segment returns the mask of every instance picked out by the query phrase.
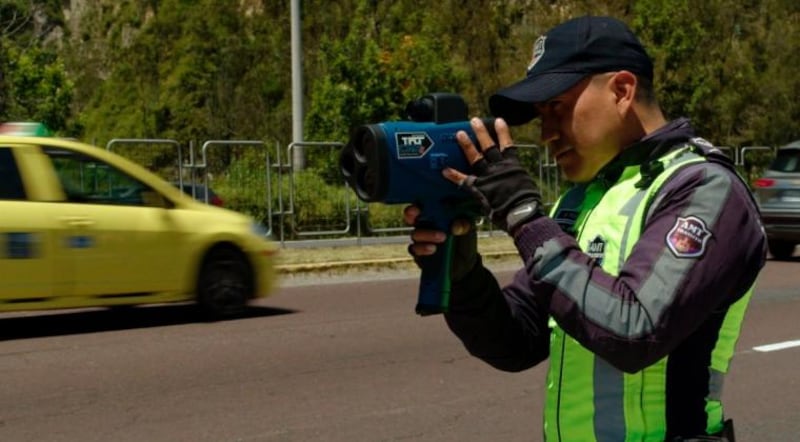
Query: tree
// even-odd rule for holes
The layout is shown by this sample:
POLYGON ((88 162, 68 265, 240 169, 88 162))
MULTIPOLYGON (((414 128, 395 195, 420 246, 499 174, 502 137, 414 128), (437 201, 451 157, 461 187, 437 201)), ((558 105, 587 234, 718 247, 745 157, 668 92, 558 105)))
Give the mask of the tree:
POLYGON ((745 144, 761 144, 786 136, 794 124, 786 117, 797 113, 797 74, 790 72, 796 64, 792 59, 798 50, 798 33, 794 24, 798 19, 797 5, 783 0, 771 0, 733 3, 717 0, 699 3, 686 0, 642 0, 635 3, 634 10, 636 17, 634 24, 656 61, 657 81, 663 106, 670 116, 690 116, 697 130, 718 144, 736 147, 745 144))
POLYGON ((59 20, 54 19, 42 25, 33 20, 34 14, 38 12, 47 15, 49 2, 38 5, 33 2, 17 1, 9 1, 0 5, 0 118, 11 120, 29 120, 42 122, 54 131, 64 131, 71 114, 70 109, 73 87, 55 46, 45 44, 46 40, 54 26, 60 24, 59 20))
MULTIPOLYGON (((306 121, 309 139, 346 141, 351 130, 356 125, 391 120, 406 119, 404 112, 408 102, 428 93, 440 91, 456 92, 462 88, 464 72, 449 60, 447 47, 428 33, 430 23, 426 23, 419 9, 395 3, 390 4, 361 0, 358 4, 344 39, 323 38, 320 48, 319 69, 328 73, 310 84, 312 100, 306 121)), ((327 156, 316 160, 318 167, 326 170, 322 174, 339 183, 338 160, 327 156)), ((315 159, 310 154, 308 163, 313 164, 315 159)))

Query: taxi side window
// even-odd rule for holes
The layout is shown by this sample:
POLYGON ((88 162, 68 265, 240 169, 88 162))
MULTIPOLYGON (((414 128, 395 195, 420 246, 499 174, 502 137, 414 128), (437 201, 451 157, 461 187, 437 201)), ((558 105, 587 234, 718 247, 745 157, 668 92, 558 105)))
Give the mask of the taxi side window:
POLYGON ((142 194, 150 191, 149 187, 108 164, 97 159, 75 152, 54 148, 45 148, 44 153, 50 157, 58 177, 67 196, 68 201, 82 203, 141 206, 147 205, 143 199, 142 194))
POLYGON ((23 183, 12 152, 10 148, 0 148, 0 199, 5 200, 23 200, 27 199, 23 183))

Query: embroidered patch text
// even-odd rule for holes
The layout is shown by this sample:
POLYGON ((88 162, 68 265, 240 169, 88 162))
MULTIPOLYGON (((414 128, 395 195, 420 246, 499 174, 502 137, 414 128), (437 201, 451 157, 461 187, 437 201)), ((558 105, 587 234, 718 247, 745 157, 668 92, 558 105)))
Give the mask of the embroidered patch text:
POLYGON ((694 216, 688 216, 686 217, 678 217, 674 226, 668 233, 666 237, 666 244, 674 255, 679 258, 694 258, 703 256, 707 242, 711 235, 704 221, 694 216))

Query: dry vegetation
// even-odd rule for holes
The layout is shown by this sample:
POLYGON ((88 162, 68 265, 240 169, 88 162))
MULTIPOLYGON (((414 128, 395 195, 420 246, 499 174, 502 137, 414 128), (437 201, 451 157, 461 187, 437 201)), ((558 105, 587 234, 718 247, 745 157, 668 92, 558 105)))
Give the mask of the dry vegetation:
MULTIPOLYGON (((356 267, 361 268, 404 268, 413 265, 407 252, 405 244, 381 244, 373 245, 309 248, 282 248, 279 253, 279 264, 282 273, 326 271, 356 267)), ((516 250, 511 239, 503 234, 495 234, 491 236, 480 236, 479 241, 479 250, 486 260, 516 260, 516 250)))

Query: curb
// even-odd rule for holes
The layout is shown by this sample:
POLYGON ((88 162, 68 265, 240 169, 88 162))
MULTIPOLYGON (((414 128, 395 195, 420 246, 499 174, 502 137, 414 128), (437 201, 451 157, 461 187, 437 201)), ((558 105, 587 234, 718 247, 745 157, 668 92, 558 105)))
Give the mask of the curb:
MULTIPOLYGON (((383 258, 347 261, 336 261, 309 263, 276 265, 276 269, 279 274, 288 274, 306 272, 317 272, 352 267, 372 267, 389 266, 413 262, 412 257, 402 257, 398 258, 383 258)), ((480 253, 483 258, 501 258, 509 256, 517 256, 519 252, 515 251, 504 251, 500 252, 480 253)))

